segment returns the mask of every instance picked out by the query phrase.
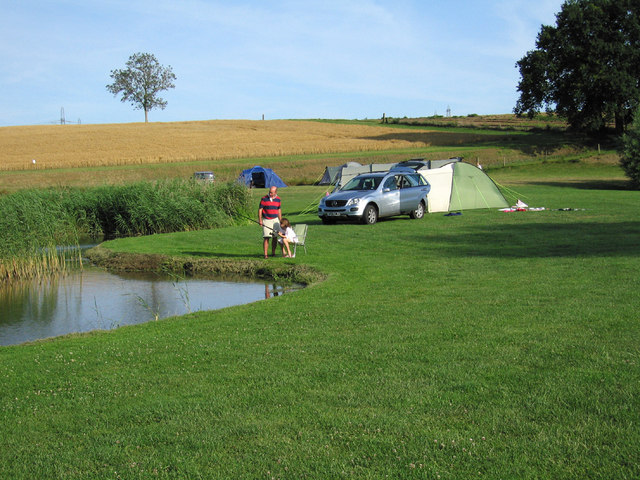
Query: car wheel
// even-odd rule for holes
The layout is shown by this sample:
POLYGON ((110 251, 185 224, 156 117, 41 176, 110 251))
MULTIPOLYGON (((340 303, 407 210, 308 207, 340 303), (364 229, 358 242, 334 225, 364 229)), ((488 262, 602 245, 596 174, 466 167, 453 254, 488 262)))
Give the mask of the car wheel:
POLYGON ((415 219, 420 219, 424 217, 425 212, 425 208, 424 204, 421 200, 420 202, 415 210, 413 210, 410 214, 410 218, 415 219))
POLYGON ((370 204, 366 206, 362 218, 362 223, 372 225, 376 223, 378 218, 378 212, 375 206, 370 204))

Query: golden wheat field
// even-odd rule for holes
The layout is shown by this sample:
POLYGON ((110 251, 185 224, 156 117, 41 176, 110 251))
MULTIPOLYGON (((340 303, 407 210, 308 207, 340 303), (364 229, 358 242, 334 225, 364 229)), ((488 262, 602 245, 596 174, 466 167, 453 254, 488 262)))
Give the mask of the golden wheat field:
POLYGON ((48 169, 187 162, 203 160, 218 160, 239 158, 368 151, 423 147, 430 145, 426 136, 415 135, 404 137, 398 134, 398 129, 357 125, 332 124, 308 121, 263 121, 220 120, 214 121, 159 123, 146 124, 64 125, 9 127, 0 127, 0 170, 8 171, 36 169, 48 169))

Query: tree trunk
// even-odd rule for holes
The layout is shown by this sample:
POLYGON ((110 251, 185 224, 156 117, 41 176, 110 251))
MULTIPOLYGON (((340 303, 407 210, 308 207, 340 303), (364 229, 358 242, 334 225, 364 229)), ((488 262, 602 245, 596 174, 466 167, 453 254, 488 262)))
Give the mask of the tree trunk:
POLYGON ((148 110, 146 109, 144 110, 145 116, 145 123, 148 123, 148 110))
POLYGON ((615 130, 616 134, 620 134, 624 133, 625 127, 624 114, 620 113, 616 113, 615 116, 615 130))

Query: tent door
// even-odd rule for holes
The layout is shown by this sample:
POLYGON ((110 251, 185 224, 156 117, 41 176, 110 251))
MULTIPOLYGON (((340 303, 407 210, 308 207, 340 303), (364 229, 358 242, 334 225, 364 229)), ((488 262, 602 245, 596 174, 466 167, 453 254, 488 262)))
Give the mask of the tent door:
POLYGON ((252 183, 253 187, 258 188, 265 188, 266 181, 265 180, 265 176, 264 172, 252 172, 252 183))

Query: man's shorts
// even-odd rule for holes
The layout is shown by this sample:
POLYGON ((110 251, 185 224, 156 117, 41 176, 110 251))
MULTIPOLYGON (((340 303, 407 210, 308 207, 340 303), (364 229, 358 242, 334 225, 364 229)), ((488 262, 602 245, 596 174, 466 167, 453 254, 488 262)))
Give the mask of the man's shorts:
POLYGON ((277 236, 277 232, 279 229, 279 218, 271 219, 265 219, 264 217, 262 221, 263 225, 263 238, 268 238, 277 236))

